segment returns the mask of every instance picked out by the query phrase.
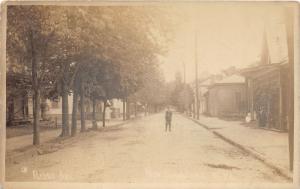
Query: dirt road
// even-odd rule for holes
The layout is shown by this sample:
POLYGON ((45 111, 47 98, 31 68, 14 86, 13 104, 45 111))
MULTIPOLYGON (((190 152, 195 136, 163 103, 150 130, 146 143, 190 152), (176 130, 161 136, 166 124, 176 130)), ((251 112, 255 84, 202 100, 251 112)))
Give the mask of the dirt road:
POLYGON ((178 114, 173 114, 173 121, 172 132, 164 132, 164 114, 160 113, 139 119, 124 125, 100 131, 92 131, 87 133, 71 144, 55 152, 23 159, 7 164, 6 171, 6 175, 7 181, 44 181, 89 182, 148 182, 157 183, 186 182, 286 182, 286 180, 275 173, 263 164, 237 149, 190 120, 178 114))

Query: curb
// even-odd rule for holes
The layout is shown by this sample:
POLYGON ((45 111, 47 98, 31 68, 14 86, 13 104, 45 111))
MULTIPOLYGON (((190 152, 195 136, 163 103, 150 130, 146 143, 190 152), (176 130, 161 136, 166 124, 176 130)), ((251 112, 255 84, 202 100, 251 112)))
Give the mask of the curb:
POLYGON ((268 167, 272 169, 279 175, 285 178, 286 180, 291 181, 294 179, 282 169, 272 163, 271 163, 260 155, 255 152, 252 150, 238 143, 223 135, 216 131, 212 131, 208 126, 195 120, 192 118, 185 116, 184 116, 197 124, 201 126, 215 135, 226 142, 238 148, 244 152, 248 154, 254 158, 254 159, 258 160, 268 167))

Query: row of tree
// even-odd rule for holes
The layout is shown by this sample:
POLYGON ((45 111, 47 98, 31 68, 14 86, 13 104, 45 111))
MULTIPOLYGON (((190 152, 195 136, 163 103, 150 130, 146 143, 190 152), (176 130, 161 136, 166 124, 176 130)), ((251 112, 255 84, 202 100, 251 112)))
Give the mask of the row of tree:
MULTIPOLYGON (((7 19, 7 62, 10 67, 23 67, 22 72, 31 78, 31 85, 29 89, 33 99, 33 144, 37 146, 40 142, 39 132, 40 110, 41 98, 53 98, 62 97, 62 137, 75 136, 77 129, 77 104, 80 103, 81 127, 82 132, 86 130, 84 106, 85 98, 89 98, 93 103, 93 109, 100 100, 103 104, 103 112, 105 117, 105 110, 110 99, 117 98, 121 99, 125 102, 129 100, 140 101, 146 104, 152 103, 157 104, 164 104, 164 97, 158 95, 164 90, 164 81, 158 68, 158 55, 164 53, 164 46, 170 37, 171 20, 166 12, 156 7, 119 7, 115 6, 109 7, 34 6, 9 6, 7 19), (73 105, 71 127, 69 123, 68 95, 73 93, 73 105)), ((94 109, 93 118, 93 128, 98 129, 94 109)))

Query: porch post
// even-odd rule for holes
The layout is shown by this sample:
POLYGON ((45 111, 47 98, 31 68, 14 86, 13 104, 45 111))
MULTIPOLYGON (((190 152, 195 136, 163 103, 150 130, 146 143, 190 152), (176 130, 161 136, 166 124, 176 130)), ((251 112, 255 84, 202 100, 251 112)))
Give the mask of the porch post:
POLYGON ((283 129, 282 125, 283 127, 282 120, 282 109, 283 107, 282 102, 283 104, 282 97, 282 83, 283 85, 282 81, 282 77, 281 70, 279 67, 279 122, 278 120, 279 124, 279 129, 281 130, 283 129))

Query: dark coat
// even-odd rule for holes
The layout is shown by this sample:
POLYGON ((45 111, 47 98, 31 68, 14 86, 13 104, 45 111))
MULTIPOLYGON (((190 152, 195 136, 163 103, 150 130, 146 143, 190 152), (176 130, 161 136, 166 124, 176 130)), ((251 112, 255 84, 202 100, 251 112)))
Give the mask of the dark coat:
POLYGON ((172 119, 172 112, 169 110, 167 110, 165 114, 165 118, 167 122, 168 120, 170 122, 172 119))

